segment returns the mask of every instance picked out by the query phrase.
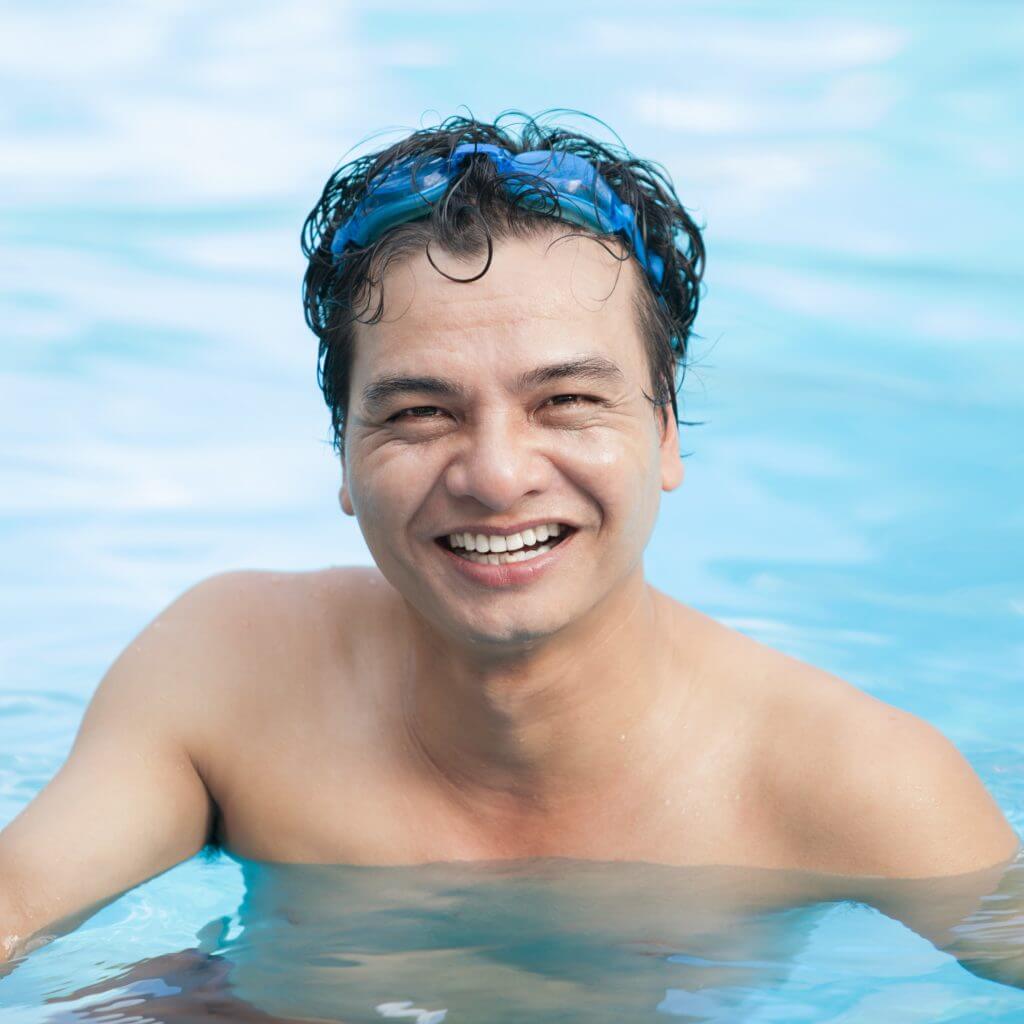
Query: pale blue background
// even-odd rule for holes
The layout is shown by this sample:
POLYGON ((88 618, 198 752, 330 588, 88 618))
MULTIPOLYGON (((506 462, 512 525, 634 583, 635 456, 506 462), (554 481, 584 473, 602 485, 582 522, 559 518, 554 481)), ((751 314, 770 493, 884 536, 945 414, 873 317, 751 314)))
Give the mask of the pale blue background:
MULTIPOLYGON (((232 567, 308 568, 368 560, 356 526, 336 508, 338 471, 315 378, 315 341, 300 316, 298 229, 329 173, 364 136, 390 127, 377 146, 450 113, 576 107, 605 119, 633 150, 668 166, 684 202, 707 227, 707 290, 682 400, 684 418, 707 421, 686 433, 687 481, 665 504, 648 565, 655 584, 768 643, 820 665, 940 726, 971 759, 1019 829, 1024 825, 1024 412, 1024 175, 1024 9, 1014 2, 658 2, 491 5, 480 3, 304 3, 10 3, 0 6, 0 644, 0 824, 10 819, 60 766, 90 692, 119 649, 166 603, 201 576, 232 567)), ((234 866, 193 862, 130 894, 0 984, 0 998, 33 1002, 44 977, 82 979, 122 953, 182 948, 212 912, 231 912, 240 892, 234 866)), ((953 966, 956 987, 997 994, 991 1012, 1024 1012, 1018 994, 979 983, 953 966)))

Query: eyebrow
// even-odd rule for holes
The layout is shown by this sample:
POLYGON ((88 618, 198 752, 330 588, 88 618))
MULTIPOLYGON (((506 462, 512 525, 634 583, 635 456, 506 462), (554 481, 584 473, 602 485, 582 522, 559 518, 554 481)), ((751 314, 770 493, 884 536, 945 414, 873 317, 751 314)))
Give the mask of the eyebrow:
MULTIPOLYGON (((626 379, 621 369, 611 360, 598 356, 589 356, 538 367, 520 374, 516 381, 516 391, 523 391, 561 380, 569 379, 584 380, 596 383, 622 383, 626 379)), ((422 394, 448 398, 464 398, 467 391, 460 384, 449 379, 431 376, 387 375, 373 380, 362 389, 362 403, 371 412, 396 397, 409 394, 422 394)))
POLYGON ((362 399, 364 406, 371 410, 379 407, 394 397, 412 393, 433 395, 449 398, 463 397, 464 389, 454 382, 443 378, 424 376, 391 375, 377 378, 365 386, 362 392, 362 399))
POLYGON ((526 390, 564 379, 576 379, 589 381, 595 383, 622 383, 625 379, 623 372, 615 363, 606 358, 598 356, 588 356, 536 368, 521 374, 517 380, 517 390, 526 390))

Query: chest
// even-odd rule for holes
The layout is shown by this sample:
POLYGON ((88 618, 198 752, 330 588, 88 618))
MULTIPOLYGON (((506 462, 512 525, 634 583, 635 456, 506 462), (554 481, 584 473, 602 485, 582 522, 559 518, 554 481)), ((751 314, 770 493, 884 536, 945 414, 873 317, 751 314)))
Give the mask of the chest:
POLYGON ((666 778, 661 786, 618 792, 614 798, 597 798, 570 812, 541 816, 482 813, 417 772, 372 734, 340 744, 327 743, 312 721, 304 731, 285 721, 278 730, 268 725, 261 736, 222 750, 206 780, 218 809, 217 842, 238 856, 261 861, 377 865, 563 857, 603 861, 639 861, 682 865, 715 864, 771 865, 786 862, 784 826, 760 805, 758 793, 729 766, 683 785, 666 778))

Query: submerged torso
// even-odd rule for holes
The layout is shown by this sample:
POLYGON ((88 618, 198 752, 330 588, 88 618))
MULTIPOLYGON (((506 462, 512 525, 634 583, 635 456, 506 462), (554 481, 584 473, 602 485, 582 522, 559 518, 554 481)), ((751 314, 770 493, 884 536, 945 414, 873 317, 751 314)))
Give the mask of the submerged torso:
POLYGON ((816 903, 815 881, 795 873, 722 868, 677 868, 646 864, 612 864, 553 859, 534 861, 391 868, 242 864, 247 894, 239 911, 240 935, 219 947, 230 962, 234 994, 270 1012, 347 1021, 373 1021, 405 1009, 410 1020, 549 1021, 576 1019, 623 1022, 661 1019, 663 1012, 700 1015, 712 1006, 727 1019, 739 1019, 750 1001, 785 981, 814 924, 830 908, 816 903))

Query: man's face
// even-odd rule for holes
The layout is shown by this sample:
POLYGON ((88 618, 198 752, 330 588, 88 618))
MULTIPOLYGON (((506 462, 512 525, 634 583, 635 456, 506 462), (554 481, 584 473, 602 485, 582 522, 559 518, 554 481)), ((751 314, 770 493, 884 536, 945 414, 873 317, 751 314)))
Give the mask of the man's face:
MULTIPOLYGON (((543 639, 578 621, 642 573, 642 554, 656 517, 661 492, 679 485, 683 473, 675 428, 645 396, 653 388, 631 301, 641 271, 632 259, 621 265, 593 240, 552 236, 495 243, 491 268, 472 284, 448 281, 421 254, 388 270, 384 285, 385 309, 381 323, 357 326, 344 454, 343 509, 356 515, 373 556, 384 575, 426 619, 450 635, 472 643, 505 646, 543 639)), ((466 265, 432 247, 433 262, 453 277, 472 277, 483 264, 466 265)))

